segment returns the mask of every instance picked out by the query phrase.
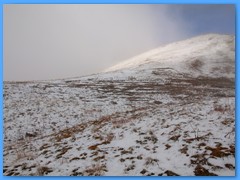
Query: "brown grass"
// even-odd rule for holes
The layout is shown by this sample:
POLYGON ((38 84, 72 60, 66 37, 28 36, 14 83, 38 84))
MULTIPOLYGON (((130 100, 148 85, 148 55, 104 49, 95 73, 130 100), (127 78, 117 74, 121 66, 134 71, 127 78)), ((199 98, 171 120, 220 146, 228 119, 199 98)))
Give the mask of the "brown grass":
POLYGON ((82 124, 75 125, 74 127, 67 128, 62 130, 55 134, 53 134, 57 142, 59 142, 64 139, 72 137, 74 137, 74 134, 77 133, 83 132, 84 130, 87 126, 87 124, 86 123, 82 123, 82 124))
POLYGON ((197 176, 218 176, 215 174, 210 172, 206 169, 200 165, 197 165, 194 171, 194 174, 197 176))
POLYGON ((181 136, 182 135, 177 135, 170 137, 169 140, 177 141, 181 136))
POLYGON ((39 166, 37 169, 37 175, 40 176, 46 175, 54 170, 51 169, 53 168, 50 168, 46 166, 39 166))
POLYGON ((185 146, 179 150, 181 153, 186 155, 189 156, 187 152, 188 152, 188 148, 189 147, 185 146))
POLYGON ((231 106, 229 105, 216 105, 215 103, 214 107, 214 111, 216 111, 222 113, 231 112, 232 110, 231 111, 231 106))
POLYGON ((217 147, 208 147, 210 146, 205 147, 206 150, 210 150, 211 152, 210 156, 211 154, 211 156, 219 158, 226 157, 231 155, 235 156, 235 146, 231 145, 228 149, 228 147, 223 147, 221 146, 223 145, 219 144, 217 145, 215 146, 217 147))
POLYGON ((187 142, 188 143, 192 143, 194 141, 200 141, 201 140, 206 141, 209 137, 210 136, 213 134, 210 132, 206 134, 206 135, 194 137, 194 138, 183 139, 183 141, 187 142))
POLYGON ((159 162, 158 161, 160 160, 149 157, 147 157, 145 160, 145 164, 146 166, 151 165, 157 165, 155 164, 159 162))
POLYGON ((105 164, 94 164, 86 168, 84 172, 87 174, 85 175, 92 176, 101 176, 105 173, 103 172, 107 172, 107 169, 105 164))
POLYGON ((97 144, 95 145, 89 146, 88 149, 91 150, 96 150, 97 149, 99 144, 97 144))
POLYGON ((72 148, 70 147, 65 147, 61 149, 59 154, 56 155, 56 159, 62 158, 63 155, 70 149, 72 148))

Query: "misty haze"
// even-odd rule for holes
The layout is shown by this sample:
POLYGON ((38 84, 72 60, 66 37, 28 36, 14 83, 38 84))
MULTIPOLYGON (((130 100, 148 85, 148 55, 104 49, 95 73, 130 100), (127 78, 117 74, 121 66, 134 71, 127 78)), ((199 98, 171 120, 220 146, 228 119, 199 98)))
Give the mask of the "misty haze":
POLYGON ((76 4, 49 5, 7 4, 4 8, 4 87, 3 91, 4 147, 4 160, 3 175, 8 176, 235 176, 235 9, 234 5, 156 5, 76 4))
POLYGON ((11 81, 44 80, 69 78, 82 76, 103 71, 121 61, 128 59, 152 49, 168 43, 186 39, 201 34, 213 33, 234 34, 235 26, 235 14, 233 5, 125 5, 90 5, 86 4, 82 5, 23 5, 4 5, 4 81, 11 81))

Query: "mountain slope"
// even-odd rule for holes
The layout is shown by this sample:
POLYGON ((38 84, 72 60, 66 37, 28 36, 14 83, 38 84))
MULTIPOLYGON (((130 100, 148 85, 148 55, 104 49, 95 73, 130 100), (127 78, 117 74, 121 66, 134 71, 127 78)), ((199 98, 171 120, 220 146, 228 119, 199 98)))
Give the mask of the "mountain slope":
POLYGON ((125 61, 114 66, 106 70, 106 72, 111 71, 126 69, 144 69, 149 68, 149 66, 155 67, 168 68, 170 67, 178 72, 198 75, 222 76, 226 77, 234 77, 234 69, 235 49, 234 36, 211 34, 205 35, 178 42, 163 46, 140 55, 133 58, 125 61))
POLYGON ((30 82, 4 82, 4 175, 10 176, 27 175, 45 175, 54 176, 58 175, 71 176, 91 175, 112 176, 118 175, 125 176, 133 175, 142 176, 166 176, 179 175, 183 176, 208 175, 218 175, 231 176, 235 174, 235 130, 234 37, 222 35, 206 35, 164 46, 136 57, 113 67, 104 72, 90 76, 54 81, 30 82))

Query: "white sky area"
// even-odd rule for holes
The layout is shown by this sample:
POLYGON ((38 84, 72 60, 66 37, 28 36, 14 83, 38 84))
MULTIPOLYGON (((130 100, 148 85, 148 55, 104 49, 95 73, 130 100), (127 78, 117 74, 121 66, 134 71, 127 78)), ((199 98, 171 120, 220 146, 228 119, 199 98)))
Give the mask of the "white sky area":
POLYGON ((175 41, 185 39, 192 34, 189 32, 190 26, 185 20, 179 16, 171 16, 171 7, 167 5, 108 5, 104 4, 100 5, 48 5, 23 5, 4 5, 4 81, 42 80, 57 79, 81 76, 99 72, 117 63, 164 44, 175 41))

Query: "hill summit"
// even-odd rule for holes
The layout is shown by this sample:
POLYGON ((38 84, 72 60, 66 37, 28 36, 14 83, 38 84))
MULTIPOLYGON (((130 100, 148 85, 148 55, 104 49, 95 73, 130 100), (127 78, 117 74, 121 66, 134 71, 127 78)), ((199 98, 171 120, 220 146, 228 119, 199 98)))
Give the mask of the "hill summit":
POLYGON ((177 42, 166 45, 160 47, 149 51, 127 60, 105 70, 105 72, 118 71, 126 72, 130 70, 135 71, 132 75, 140 73, 142 77, 143 71, 154 70, 156 69, 160 71, 164 69, 170 69, 173 71, 180 73, 188 74, 192 76, 230 77, 234 78, 235 68, 235 36, 230 35, 208 34, 177 42))

